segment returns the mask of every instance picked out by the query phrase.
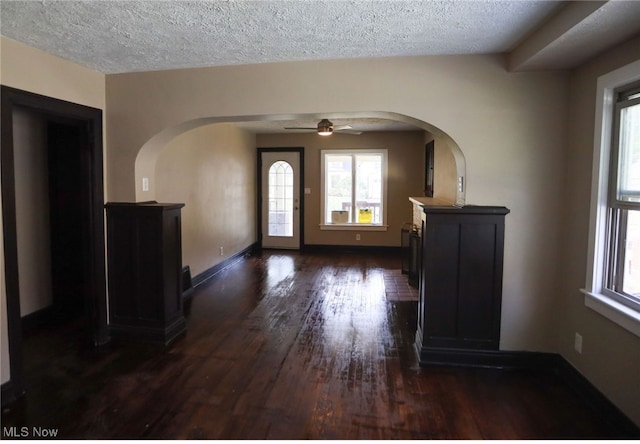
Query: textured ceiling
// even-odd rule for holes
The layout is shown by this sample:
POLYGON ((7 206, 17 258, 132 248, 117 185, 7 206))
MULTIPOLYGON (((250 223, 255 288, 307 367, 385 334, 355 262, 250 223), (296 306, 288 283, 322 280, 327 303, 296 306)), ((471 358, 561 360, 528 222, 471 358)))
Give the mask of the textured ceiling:
POLYGON ((562 5, 558 1, 453 1, 376 1, 368 0, 330 1, 310 0, 304 1, 264 0, 260 1, 2 1, 0 34, 104 73, 114 73, 196 67, 290 61, 389 56, 501 53, 510 51, 536 26, 562 5))
MULTIPOLYGON (((640 0, 580 1, 529 0, 299 0, 105 1, 16 1, 0 0, 0 34, 106 74, 129 72, 260 63, 371 57, 505 53, 508 70, 570 69, 640 32, 640 0)), ((385 119, 366 119, 327 114, 282 121, 239 122, 242 127, 257 133, 282 133, 284 126, 315 126, 320 118, 330 117, 335 125, 348 124, 360 131, 411 130, 418 128, 409 123, 385 119)))

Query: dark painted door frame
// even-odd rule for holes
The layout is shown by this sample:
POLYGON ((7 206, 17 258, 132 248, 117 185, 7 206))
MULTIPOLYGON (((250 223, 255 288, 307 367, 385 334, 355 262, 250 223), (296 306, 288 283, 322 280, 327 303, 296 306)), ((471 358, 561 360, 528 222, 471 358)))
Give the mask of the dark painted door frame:
POLYGON ((300 179, 299 190, 300 200, 299 204, 300 218, 299 237, 300 235, 300 250, 304 250, 304 232, 305 196, 304 191, 305 177, 304 147, 289 147, 287 148, 257 148, 257 237, 260 247, 262 247, 262 153, 267 152, 294 152, 299 153, 300 165, 300 179))
POLYGON ((103 146, 102 110, 24 91, 2 85, 0 123, 2 128, 0 141, 1 165, 2 205, 3 226, 8 335, 11 377, 2 387, 2 401, 3 405, 24 393, 24 380, 22 360, 22 342, 18 270, 18 258, 16 224, 16 210, 13 127, 13 115, 14 107, 20 107, 40 114, 52 119, 69 119, 85 125, 89 136, 88 147, 89 155, 85 166, 89 179, 89 216, 90 242, 88 248, 91 254, 83 260, 90 262, 89 290, 84 301, 86 308, 89 339, 95 347, 108 342, 106 287, 104 223, 103 146))

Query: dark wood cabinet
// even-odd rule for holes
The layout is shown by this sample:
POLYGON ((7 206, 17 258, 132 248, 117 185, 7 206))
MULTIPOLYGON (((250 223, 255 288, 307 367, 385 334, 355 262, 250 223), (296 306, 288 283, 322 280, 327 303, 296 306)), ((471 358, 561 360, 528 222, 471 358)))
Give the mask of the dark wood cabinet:
POLYGON ((417 331, 415 344, 421 364, 428 364, 441 355, 443 350, 459 350, 495 350, 499 349, 501 312, 504 235, 504 219, 509 210, 503 207, 472 206, 456 207, 435 207, 423 206, 421 226, 421 257, 417 331))
POLYGON ((185 331, 186 324, 183 312, 181 275, 182 271, 181 240, 181 209, 185 204, 166 204, 154 202, 137 203, 106 203, 107 223, 109 310, 109 329, 112 336, 157 343, 167 344, 185 331))

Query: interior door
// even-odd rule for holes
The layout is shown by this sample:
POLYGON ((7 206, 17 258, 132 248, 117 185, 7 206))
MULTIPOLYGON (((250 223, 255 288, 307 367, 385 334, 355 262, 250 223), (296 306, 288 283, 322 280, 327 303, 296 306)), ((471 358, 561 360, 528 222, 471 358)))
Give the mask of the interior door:
POLYGON ((301 244, 300 215, 301 204, 300 199, 300 152, 292 151, 275 152, 271 151, 264 151, 260 152, 261 160, 261 217, 262 247, 278 249, 299 249, 301 244))

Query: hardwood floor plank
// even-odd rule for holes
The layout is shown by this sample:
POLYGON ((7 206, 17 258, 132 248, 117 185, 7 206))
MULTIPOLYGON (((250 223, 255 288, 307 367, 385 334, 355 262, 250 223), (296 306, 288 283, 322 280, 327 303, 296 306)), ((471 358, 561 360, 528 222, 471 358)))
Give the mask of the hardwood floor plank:
POLYGON ((25 358, 28 395, 2 412, 3 426, 42 426, 58 428, 62 438, 250 439, 500 439, 616 437, 616 433, 552 373, 418 366, 414 348, 417 302, 388 300, 385 289, 385 275, 400 268, 400 258, 389 254, 334 252, 312 253, 265 251, 229 267, 195 290, 187 321, 187 333, 168 348, 117 341, 100 351, 84 351, 73 345, 77 332, 72 329, 35 333, 25 340, 25 358))

